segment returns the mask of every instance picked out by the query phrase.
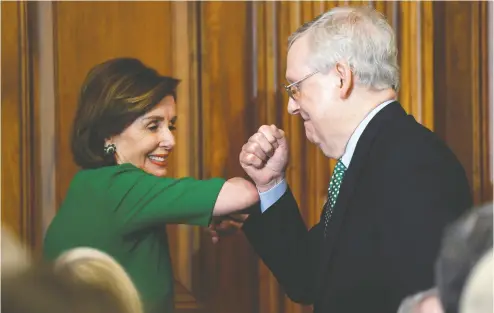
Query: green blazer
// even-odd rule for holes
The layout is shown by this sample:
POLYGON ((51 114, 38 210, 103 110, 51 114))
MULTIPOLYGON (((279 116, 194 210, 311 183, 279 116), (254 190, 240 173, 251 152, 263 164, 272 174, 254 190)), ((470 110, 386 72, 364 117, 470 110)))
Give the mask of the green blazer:
POLYGON ((173 277, 165 225, 171 223, 187 224, 205 226, 209 225, 216 200, 225 180, 218 178, 199 180, 188 178, 177 179, 157 177, 146 173, 130 164, 119 165, 81 171, 76 174, 71 183, 65 199, 47 231, 44 242, 44 256, 49 260, 55 260, 61 253, 72 248, 82 246, 96 248, 113 256, 125 269, 130 276, 139 292, 147 313, 164 312, 171 312, 173 308, 173 277))

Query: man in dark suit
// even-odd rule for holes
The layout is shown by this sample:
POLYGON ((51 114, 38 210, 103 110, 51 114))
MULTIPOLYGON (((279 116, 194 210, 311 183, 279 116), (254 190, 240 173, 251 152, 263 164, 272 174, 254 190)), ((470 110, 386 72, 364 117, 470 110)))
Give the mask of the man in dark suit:
POLYGON ((399 83, 395 37, 392 29, 380 14, 369 8, 338 8, 325 13, 296 31, 289 41, 286 76, 291 85, 285 87, 289 95, 288 111, 303 118, 307 138, 319 147, 326 156, 338 160, 328 190, 328 200, 322 211, 320 222, 309 230, 304 224, 296 202, 284 178, 288 157, 288 148, 283 131, 275 126, 262 126, 241 149, 240 163, 260 191, 261 205, 244 223, 243 229, 249 241, 293 301, 313 305, 315 313, 395 313, 403 297, 433 286, 433 270, 443 228, 471 206, 471 198, 465 173, 455 156, 439 138, 408 115, 395 99, 399 83))

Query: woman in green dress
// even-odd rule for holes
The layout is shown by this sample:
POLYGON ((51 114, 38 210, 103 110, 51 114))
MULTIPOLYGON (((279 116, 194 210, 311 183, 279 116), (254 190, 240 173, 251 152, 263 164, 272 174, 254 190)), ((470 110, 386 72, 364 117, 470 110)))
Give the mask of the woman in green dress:
POLYGON ((94 67, 89 73, 81 89, 71 140, 71 146, 75 162, 82 168, 73 178, 61 207, 49 227, 44 242, 44 255, 49 260, 55 260, 61 253, 75 247, 85 246, 95 248, 110 254, 125 268, 139 292, 147 313, 173 312, 173 278, 165 225, 173 223, 208 226, 213 216, 220 216, 243 210, 255 204, 259 199, 257 189, 249 182, 241 178, 200 180, 188 177, 178 179, 166 177, 168 158, 175 144, 173 132, 176 120, 175 101, 175 91, 179 81, 173 78, 162 76, 136 59, 120 58, 107 61, 94 67))

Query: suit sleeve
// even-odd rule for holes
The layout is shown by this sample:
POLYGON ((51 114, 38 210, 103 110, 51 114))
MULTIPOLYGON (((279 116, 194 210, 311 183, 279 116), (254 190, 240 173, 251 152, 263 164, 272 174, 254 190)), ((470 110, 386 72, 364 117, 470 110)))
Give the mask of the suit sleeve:
POLYGON ((463 170, 455 158, 445 153, 438 153, 424 156, 417 152, 407 151, 405 147, 400 155, 395 155, 395 159, 387 159, 387 167, 392 166, 391 170, 381 172, 380 182, 374 185, 375 199, 385 199, 382 203, 377 205, 376 209, 382 211, 377 215, 382 217, 380 229, 381 233, 380 248, 376 253, 382 257, 382 264, 391 275, 387 275, 385 284, 393 287, 388 296, 393 306, 398 307, 399 301, 408 295, 433 286, 434 266, 439 249, 443 230, 447 225, 456 219, 472 205, 471 197, 466 177, 463 170))
POLYGON ((113 209, 126 233, 140 229, 167 223, 179 223, 205 226, 209 225, 216 200, 225 181, 219 178, 214 178, 207 180, 199 180, 188 177, 179 179, 158 177, 148 174, 138 168, 122 166, 120 170, 112 176, 107 192, 108 196, 107 201, 109 207, 113 209))
POLYGON ((313 304, 316 265, 320 258, 318 254, 321 242, 322 234, 317 224, 309 232, 301 216, 296 202, 289 188, 281 198, 262 214, 260 208, 251 214, 244 224, 243 231, 256 252, 271 271, 290 299, 296 302, 306 304, 313 304))

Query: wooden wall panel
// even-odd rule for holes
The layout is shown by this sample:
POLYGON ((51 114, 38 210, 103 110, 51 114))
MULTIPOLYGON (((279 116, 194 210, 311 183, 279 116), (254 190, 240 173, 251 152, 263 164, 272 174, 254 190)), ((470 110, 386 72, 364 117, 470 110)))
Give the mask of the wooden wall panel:
POLYGON ((35 252, 39 252, 40 236, 40 217, 38 209, 38 178, 35 172, 38 167, 38 159, 36 138, 38 138, 34 104, 32 92, 33 88, 32 61, 30 31, 28 22, 29 14, 27 2, 1 2, 1 37, 2 41, 1 66, 1 92, 2 96, 1 133, 1 153, 2 195, 1 199, 2 213, 2 223, 7 224, 19 238, 35 252))
POLYGON ((431 77, 433 77, 433 13, 431 1, 422 1, 420 2, 400 2, 372 3, 376 8, 385 14, 396 32, 397 38, 399 63, 401 72, 400 81, 400 88, 398 98, 404 109, 415 117, 417 121, 433 131, 434 126, 433 111, 434 105, 433 93, 434 89, 431 77))
POLYGON ((9 225, 16 234, 20 235, 22 231, 21 203, 20 184, 20 162, 19 158, 20 144, 20 131, 19 126, 20 122, 21 92, 19 83, 21 79, 20 65, 21 61, 20 45, 19 40, 21 29, 21 23, 19 14, 20 10, 20 5, 13 2, 1 2, 2 22, 2 29, 1 36, 3 49, 1 62, 2 68, 2 79, 1 83, 2 99, 2 171, 2 223, 9 225))
POLYGON ((72 158, 69 140, 73 119, 75 112, 79 90, 88 71, 97 64, 115 57, 136 57, 165 75, 170 75, 172 68, 172 26, 170 22, 171 10, 171 2, 54 2, 54 34, 56 62, 56 99, 57 167, 57 200, 58 206, 64 197, 70 181, 77 170, 72 158))
POLYGON ((492 200, 492 183, 489 176, 490 171, 488 157, 488 151, 493 148, 489 146, 488 125, 489 121, 487 88, 493 84, 487 80, 488 65, 487 60, 487 42, 493 38, 487 38, 487 3, 473 1, 469 2, 434 2, 434 21, 436 44, 434 59, 435 115, 435 123, 436 131, 448 144, 453 150, 465 168, 473 193, 475 203, 480 203, 492 200))
MULTIPOLYGON (((254 107, 251 102, 253 87, 252 80, 253 74, 251 46, 251 2, 200 2, 199 8, 200 34, 200 105, 201 152, 200 156, 201 170, 201 177, 206 178, 217 176, 227 178, 245 175, 237 160, 241 148, 250 135, 254 133, 257 126, 253 117, 254 107)), ((231 312, 246 313, 255 312, 257 307, 257 270, 256 257, 241 233, 234 236, 222 239, 217 246, 212 246, 210 237, 207 233, 202 238, 197 261, 200 265, 198 275, 203 283, 196 286, 201 299, 205 301, 209 312, 231 312)))
MULTIPOLYGON (((290 145, 291 160, 286 176, 309 227, 317 223, 326 198, 327 186, 335 161, 328 160, 317 148, 308 142, 300 119, 289 115, 286 107, 288 99, 282 85, 285 81, 287 38, 301 24, 338 5, 372 5, 385 14, 397 33, 400 66, 402 70, 399 98, 406 110, 427 127, 437 132, 453 149, 466 169, 477 203, 492 198, 489 163, 487 88, 493 84, 487 80, 487 4, 482 2, 298 1, 249 2, 53 2, 53 28, 55 72, 56 170, 56 198, 59 205, 77 168, 73 162, 68 141, 80 86, 88 70, 96 64, 113 57, 130 56, 139 58, 162 73, 183 79, 178 91, 178 115, 177 144, 171 164, 173 176, 193 176, 204 178, 219 176, 227 178, 244 174, 238 163, 238 154, 245 141, 263 124, 276 124, 286 131, 290 145)), ((22 2, 2 2, 2 218, 27 241, 36 241, 36 218, 31 211, 37 198, 37 182, 27 179, 37 172, 37 146, 30 138, 35 138, 38 120, 36 93, 36 58, 31 49, 30 29, 36 22, 29 19, 29 6, 22 2)), ((311 312, 311 307, 297 305, 287 298, 270 272, 257 258, 241 233, 221 240, 215 247, 210 243, 210 235, 196 228, 181 225, 168 227, 175 274, 183 286, 177 297, 184 305, 182 309, 193 308, 197 313, 202 304, 211 313, 234 312, 284 313, 311 312)))
MULTIPOLYGON (((200 145, 199 127, 198 72, 198 55, 197 12, 197 5, 184 2, 172 2, 171 13, 171 22, 174 26, 172 32, 172 46, 171 53, 173 58, 172 67, 172 76, 177 77, 181 80, 180 86, 177 91, 177 127, 175 132, 177 145, 174 150, 174 169, 175 177, 199 177, 199 163, 197 159, 200 145)), ((180 281, 187 290, 193 290, 193 258, 198 249, 199 242, 198 238, 199 232, 198 228, 186 225, 168 225, 168 235, 170 240, 172 260, 176 279, 180 281)))
MULTIPOLYGON (((258 125, 269 124, 281 125, 279 101, 283 96, 279 83, 284 75, 280 69, 280 65, 279 50, 281 47, 277 41, 279 37, 278 31, 277 14, 278 4, 274 2, 263 3, 259 2, 253 2, 252 7, 252 21, 255 26, 253 30, 253 50, 252 52, 255 57, 253 66, 255 70, 254 100, 253 104, 258 125)), ((280 301, 281 297, 278 284, 271 272, 262 262, 259 262, 259 281, 258 285, 259 303, 259 313, 280 312, 280 301)))

